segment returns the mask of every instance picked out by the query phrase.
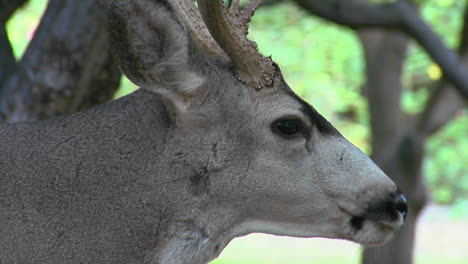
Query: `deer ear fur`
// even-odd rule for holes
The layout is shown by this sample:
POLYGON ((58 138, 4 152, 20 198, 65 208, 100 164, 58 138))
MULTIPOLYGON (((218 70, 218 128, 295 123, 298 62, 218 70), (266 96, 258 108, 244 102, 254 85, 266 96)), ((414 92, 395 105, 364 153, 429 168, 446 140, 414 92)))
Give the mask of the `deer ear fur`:
POLYGON ((183 103, 184 99, 193 94, 204 81, 203 77, 194 72, 189 64, 189 35, 183 24, 178 22, 174 15, 166 4, 157 1, 141 0, 116 0, 110 5, 109 26, 111 47, 124 74, 133 82, 142 88, 152 90, 159 93, 176 104, 183 103))

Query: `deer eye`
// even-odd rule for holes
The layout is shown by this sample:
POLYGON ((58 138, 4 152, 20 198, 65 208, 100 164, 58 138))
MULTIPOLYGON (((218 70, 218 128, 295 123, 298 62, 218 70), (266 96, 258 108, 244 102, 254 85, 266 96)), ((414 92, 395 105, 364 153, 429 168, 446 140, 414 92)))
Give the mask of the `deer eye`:
POLYGON ((277 134, 284 137, 290 137, 300 133, 304 132, 304 126, 301 121, 295 118, 290 118, 292 119, 284 119, 276 121, 272 124, 272 130, 277 134))

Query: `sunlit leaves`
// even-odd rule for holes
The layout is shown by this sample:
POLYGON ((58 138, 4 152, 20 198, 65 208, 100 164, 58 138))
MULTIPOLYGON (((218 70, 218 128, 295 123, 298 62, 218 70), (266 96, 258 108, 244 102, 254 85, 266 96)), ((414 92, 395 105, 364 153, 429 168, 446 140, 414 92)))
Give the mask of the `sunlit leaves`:
POLYGON ((431 80, 439 80, 442 76, 442 72, 440 68, 437 64, 433 63, 427 68, 427 74, 431 80))
POLYGON ((467 166, 468 156, 468 114, 466 109, 459 114, 457 118, 450 123, 441 131, 428 142, 427 147, 428 156, 425 165, 425 170, 429 185, 436 201, 443 202, 453 202, 457 199, 463 199, 468 200, 468 170, 467 166))

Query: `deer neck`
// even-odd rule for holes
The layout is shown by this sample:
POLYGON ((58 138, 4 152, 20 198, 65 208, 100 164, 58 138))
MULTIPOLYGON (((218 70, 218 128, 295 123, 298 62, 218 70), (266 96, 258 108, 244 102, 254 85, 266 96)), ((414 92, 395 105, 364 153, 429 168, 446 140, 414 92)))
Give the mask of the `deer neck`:
POLYGON ((231 240, 238 235, 235 231, 241 221, 238 213, 226 208, 216 208, 209 205, 205 205, 200 208, 187 208, 178 212, 173 216, 165 219, 164 223, 160 223, 160 229, 165 231, 160 233, 158 247, 154 253, 150 257, 150 263, 167 264, 165 263, 196 264, 202 264, 207 263, 216 258, 231 240))

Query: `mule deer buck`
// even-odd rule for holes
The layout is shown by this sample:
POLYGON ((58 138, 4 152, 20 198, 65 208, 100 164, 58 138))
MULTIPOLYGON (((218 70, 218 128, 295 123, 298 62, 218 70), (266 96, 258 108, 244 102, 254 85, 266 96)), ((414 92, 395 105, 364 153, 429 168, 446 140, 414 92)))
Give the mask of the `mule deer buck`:
POLYGON ((0 125, 0 263, 206 263, 214 259, 233 238, 255 232, 290 236, 340 238, 368 245, 385 242, 402 225, 407 209, 406 201, 393 182, 364 154, 350 143, 312 107, 295 95, 285 82, 277 65, 270 59, 260 55, 255 44, 246 38, 247 24, 259 1, 255 1, 238 13, 239 0, 227 8, 221 0, 199 0, 197 6, 190 0, 159 1, 143 0, 116 0, 109 7, 111 45, 122 70, 141 89, 123 98, 81 113, 48 121, 0 125))

